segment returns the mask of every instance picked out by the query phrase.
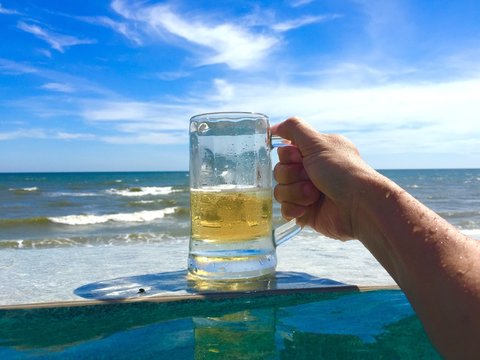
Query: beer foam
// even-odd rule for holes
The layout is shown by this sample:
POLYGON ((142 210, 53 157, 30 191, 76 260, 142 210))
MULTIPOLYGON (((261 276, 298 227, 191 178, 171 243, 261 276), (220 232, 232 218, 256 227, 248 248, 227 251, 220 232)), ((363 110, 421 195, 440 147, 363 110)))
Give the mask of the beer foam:
POLYGON ((262 188, 252 185, 247 185, 225 184, 219 184, 221 185, 211 186, 207 186, 199 188, 192 188, 191 191, 198 192, 214 192, 233 191, 237 192, 267 190, 271 189, 269 188, 262 188))

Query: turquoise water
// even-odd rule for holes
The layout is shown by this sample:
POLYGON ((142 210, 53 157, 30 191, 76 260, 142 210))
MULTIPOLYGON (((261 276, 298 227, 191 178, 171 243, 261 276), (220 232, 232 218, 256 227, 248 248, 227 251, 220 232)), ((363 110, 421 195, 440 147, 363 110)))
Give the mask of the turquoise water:
POLYGON ((353 292, 337 293, 301 293, 289 295, 264 296, 217 300, 184 301, 173 303, 141 303, 21 310, 0 310, 0 358, 7 359, 231 359, 439 359, 440 355, 433 348, 407 300, 401 291, 375 291, 362 293, 353 292))

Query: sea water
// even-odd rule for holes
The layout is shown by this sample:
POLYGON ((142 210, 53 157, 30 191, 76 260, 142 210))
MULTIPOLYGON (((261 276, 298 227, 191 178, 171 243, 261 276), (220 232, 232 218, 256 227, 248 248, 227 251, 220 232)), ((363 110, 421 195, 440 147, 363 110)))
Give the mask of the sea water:
MULTIPOLYGON (((113 172, 109 173, 40 173, 0 174, 0 305, 49 301, 80 299, 73 290, 86 284, 103 280, 144 274, 175 273, 186 269, 190 229, 189 210, 189 178, 187 172, 113 172)), ((318 277, 355 285, 387 285, 395 283, 359 241, 339 242, 319 235, 306 228, 298 236, 278 248, 278 270, 303 272, 318 277)), ((390 170, 382 172, 466 234, 480 240, 480 169, 462 169, 458 170, 390 170)), ((273 222, 276 227, 282 223, 279 207, 275 202, 273 210, 273 222)))

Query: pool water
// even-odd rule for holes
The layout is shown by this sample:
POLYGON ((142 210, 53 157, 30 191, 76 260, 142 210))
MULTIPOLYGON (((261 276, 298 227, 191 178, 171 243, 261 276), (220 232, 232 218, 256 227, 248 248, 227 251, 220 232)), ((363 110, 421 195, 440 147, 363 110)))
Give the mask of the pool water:
POLYGON ((378 290, 363 292, 353 291, 312 293, 302 292, 287 294, 249 294, 239 297, 178 300, 171 302, 144 301, 127 303, 111 303, 76 306, 0 310, 0 359, 176 359, 440 359, 439 355, 432 346, 404 294, 399 290, 378 290))

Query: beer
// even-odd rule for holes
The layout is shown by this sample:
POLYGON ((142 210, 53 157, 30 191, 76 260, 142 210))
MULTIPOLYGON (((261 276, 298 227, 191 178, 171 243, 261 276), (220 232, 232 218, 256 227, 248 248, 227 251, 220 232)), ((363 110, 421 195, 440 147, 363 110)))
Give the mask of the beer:
POLYGON ((191 199, 192 239, 208 242, 224 243, 254 240, 271 236, 272 198, 271 188, 229 188, 191 189, 191 199))

